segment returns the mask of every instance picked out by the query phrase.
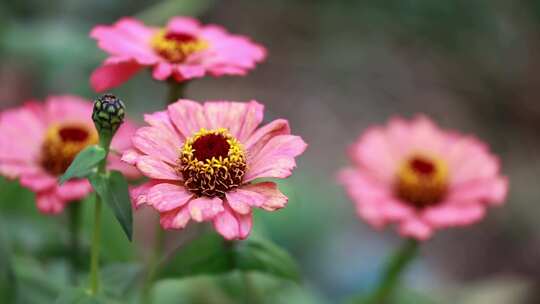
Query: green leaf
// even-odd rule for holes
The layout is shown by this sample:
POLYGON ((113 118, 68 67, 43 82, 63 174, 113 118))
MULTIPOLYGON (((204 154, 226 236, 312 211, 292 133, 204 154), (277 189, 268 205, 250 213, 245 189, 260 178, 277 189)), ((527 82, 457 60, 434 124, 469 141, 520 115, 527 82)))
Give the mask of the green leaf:
POLYGON ((290 255, 284 250, 267 240, 255 239, 244 241, 230 242, 225 240, 220 236, 214 233, 210 233, 202 236, 181 248, 170 260, 160 266, 159 278, 176 278, 204 274, 208 275, 225 273, 233 270, 250 271, 255 271, 271 275, 277 278, 300 282, 299 268, 290 255))
POLYGON ((235 265, 234 253, 232 249, 221 236, 214 233, 210 233, 201 236, 187 244, 178 251, 169 259, 162 264, 158 273, 158 277, 163 278, 176 278, 196 275, 209 274, 221 274, 233 270, 235 265))
POLYGON ((81 288, 71 288, 65 290, 57 299, 55 302, 57 304, 105 304, 113 303, 110 301, 108 301, 99 296, 91 295, 89 291, 85 289, 81 288))
POLYGON ((106 152, 103 148, 96 145, 93 145, 86 148, 79 153, 72 162, 66 171, 61 177, 59 181, 61 184, 72 178, 79 178, 88 176, 95 168, 101 160, 105 159, 106 152))
POLYGON ((286 251, 270 241, 259 238, 253 238, 242 242, 236 247, 236 252, 235 256, 236 260, 237 268, 244 271, 256 271, 272 275, 280 278, 297 282, 301 282, 299 268, 295 261, 286 251))
POLYGON ((102 200, 106 202, 108 206, 112 209, 115 216, 127 237, 131 242, 132 238, 132 213, 130 196, 129 195, 128 184, 123 175, 117 171, 111 171, 109 175, 98 174, 94 174, 89 177, 90 182, 95 190, 102 200))

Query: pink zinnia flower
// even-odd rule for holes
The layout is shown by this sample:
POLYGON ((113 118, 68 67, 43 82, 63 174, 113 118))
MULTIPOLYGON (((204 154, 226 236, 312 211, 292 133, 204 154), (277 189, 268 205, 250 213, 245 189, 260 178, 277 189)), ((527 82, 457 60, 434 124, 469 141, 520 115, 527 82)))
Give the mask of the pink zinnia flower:
POLYGON ((339 175, 339 179, 355 203, 359 215, 377 229, 395 222, 399 227, 399 232, 404 236, 422 240, 430 238, 436 229, 457 226, 465 226, 476 222, 483 218, 487 207, 502 204, 506 197, 508 186, 507 178, 500 175, 498 158, 490 153, 488 147, 476 138, 442 130, 426 117, 421 116, 409 122, 398 118, 391 120, 386 127, 374 127, 365 132, 351 148, 350 154, 355 166, 342 170, 339 175))
POLYGON ((264 126, 257 128, 263 119, 263 106, 255 101, 247 103, 220 101, 201 104, 188 100, 180 100, 169 106, 167 110, 146 115, 145 120, 149 126, 138 129, 133 139, 134 150, 124 153, 122 160, 134 165, 145 175, 150 178, 149 182, 132 191, 132 196, 135 206, 150 205, 160 213, 160 223, 164 229, 183 229, 191 219, 197 222, 212 221, 216 230, 227 239, 244 239, 249 235, 252 225, 252 208, 256 207, 271 211, 283 208, 287 202, 287 197, 281 193, 274 182, 255 182, 260 178, 284 178, 290 176, 296 164, 295 158, 305 150, 306 144, 300 137, 291 135, 288 122, 282 119, 275 120, 264 126))
POLYGON ((126 81, 144 67, 148 66, 152 67, 154 79, 165 80, 171 77, 179 82, 195 78, 199 78, 209 74, 213 76, 232 75, 244 75, 267 56, 265 48, 250 41, 247 37, 229 34, 224 28, 216 25, 201 25, 197 20, 187 17, 173 17, 168 23, 166 28, 149 27, 132 18, 123 18, 111 26, 96 26, 91 32, 91 37, 97 40, 99 47, 111 55, 91 76, 91 85, 97 91, 103 91, 117 86, 126 81))
MULTIPOLYGON (((43 103, 29 101, 19 108, 7 110, 0 113, 0 174, 12 178, 18 178, 21 184, 25 187, 36 193, 37 208, 42 212, 55 214, 61 212, 65 208, 66 204, 83 198, 93 190, 86 179, 70 180, 60 186, 57 182, 58 177, 64 172, 78 153, 89 145, 98 143, 98 135, 91 118, 93 105, 88 101, 76 96, 51 96, 43 103)), ((130 137, 135 131, 135 126, 126 121, 118 131, 112 143, 112 149, 122 152, 131 146, 130 137)), ((109 158, 109 164, 112 169, 120 170, 129 176, 134 177, 139 173, 120 161, 121 157, 112 152, 109 158)))

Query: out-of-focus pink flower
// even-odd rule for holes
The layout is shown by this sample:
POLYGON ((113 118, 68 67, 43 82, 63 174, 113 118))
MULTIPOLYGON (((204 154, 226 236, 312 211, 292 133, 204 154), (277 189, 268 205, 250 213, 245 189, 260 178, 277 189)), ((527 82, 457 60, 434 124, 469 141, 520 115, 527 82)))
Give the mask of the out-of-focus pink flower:
MULTIPOLYGON (((98 140, 98 135, 91 118, 92 112, 92 103, 79 97, 67 96, 51 96, 43 103, 31 101, 18 108, 6 110, 0 113, 0 174, 13 179, 17 178, 23 186, 36 193, 37 207, 41 212, 55 214, 60 212, 65 208, 66 204, 83 198, 91 192, 92 188, 86 179, 77 179, 68 181, 60 186, 57 182, 58 177, 66 170, 76 155, 88 145, 97 144, 98 140)), ((112 149, 120 153, 131 147, 130 139, 136 129, 132 123, 126 121, 119 129, 112 142, 112 149)), ((120 161, 120 156, 112 152, 109 157, 109 164, 112 169, 120 170, 129 177, 141 176, 136 170, 120 161)))
POLYGON ((283 208, 287 202, 287 197, 281 193, 274 182, 256 182, 260 178, 287 178, 296 166, 295 158, 305 151, 307 145, 300 137, 291 135, 288 122, 282 119, 278 119, 258 128, 263 119, 263 106, 254 100, 247 103, 220 101, 201 104, 190 100, 179 100, 164 111, 146 115, 145 120, 149 126, 138 129, 133 139, 134 149, 123 154, 122 160, 134 165, 151 180, 132 191, 134 206, 149 205, 160 213, 160 224, 167 229, 183 229, 191 219, 197 222, 212 221, 216 230, 227 239, 246 239, 252 226, 252 208, 256 207, 271 211, 283 208))
POLYGON ((179 82, 195 78, 199 78, 209 74, 213 76, 232 75, 244 75, 267 56, 265 48, 252 42, 244 36, 230 34, 222 27, 215 25, 202 25, 195 19, 187 17, 172 17, 165 28, 149 27, 132 18, 123 18, 111 26, 97 25, 91 32, 90 36, 98 41, 98 46, 110 54, 101 67, 95 70, 91 76, 91 84, 94 89, 99 92, 115 87, 126 81, 144 67, 148 66, 152 67, 153 77, 158 80, 165 80, 171 77, 179 82))
POLYGON ((490 153, 486 145, 474 137, 441 130, 428 118, 421 116, 409 121, 397 118, 391 120, 386 127, 373 127, 366 131, 350 149, 350 155, 354 163, 353 167, 342 170, 339 175, 339 179, 355 203, 358 215, 377 228, 382 228, 388 224, 397 223, 401 235, 421 240, 429 239, 437 229, 455 226, 466 226, 474 223, 483 218, 487 207, 501 205, 506 198, 508 187, 507 178, 499 174, 500 167, 498 158, 490 153))

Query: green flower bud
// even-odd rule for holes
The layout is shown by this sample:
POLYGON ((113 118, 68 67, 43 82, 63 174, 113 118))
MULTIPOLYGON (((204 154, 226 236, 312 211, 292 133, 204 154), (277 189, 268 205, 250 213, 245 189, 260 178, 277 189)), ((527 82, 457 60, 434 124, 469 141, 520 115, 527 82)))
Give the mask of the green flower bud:
POLYGON ((110 94, 104 94, 95 100, 93 110, 92 118, 97 129, 100 134, 104 132, 108 133, 112 136, 117 130, 124 121, 125 113, 125 106, 123 102, 118 98, 114 95, 110 94))

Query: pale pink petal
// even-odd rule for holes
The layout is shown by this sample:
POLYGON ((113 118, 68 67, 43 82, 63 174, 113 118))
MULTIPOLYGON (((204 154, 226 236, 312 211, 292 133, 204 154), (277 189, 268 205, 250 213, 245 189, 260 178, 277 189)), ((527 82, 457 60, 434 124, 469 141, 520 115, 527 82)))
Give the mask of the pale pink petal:
POLYGON ((140 178, 142 176, 140 171, 138 169, 128 162, 122 160, 120 156, 115 154, 110 154, 108 158, 108 162, 107 167, 109 170, 113 170, 120 171, 127 179, 132 180, 140 178))
POLYGON ((181 176, 177 174, 176 170, 172 167, 164 162, 154 158, 150 156, 142 156, 138 158, 136 166, 142 173, 148 177, 156 179, 171 180, 182 180, 181 176))
POLYGON ((259 150, 263 148, 269 140, 276 136, 281 135, 285 135, 290 134, 290 130, 289 125, 287 120, 281 119, 277 119, 262 127, 256 130, 247 140, 244 144, 245 148, 252 154, 257 154, 259 150))
POLYGON ((34 174, 25 174, 21 176, 20 181, 21 185, 30 189, 35 192, 40 192, 51 189, 55 188, 57 182, 57 178, 42 171, 38 173, 34 174))
POLYGON ((186 138, 191 136, 202 128, 208 128, 208 124, 206 118, 204 114, 204 110, 203 106, 199 103, 191 100, 182 99, 168 106, 168 112, 170 117, 172 121, 176 127, 186 138))
POLYGON ((160 222, 161 226, 165 229, 183 229, 188 223, 191 218, 189 208, 183 207, 167 212, 160 213, 160 222))
POLYGON ((168 136, 178 138, 178 142, 182 142, 185 140, 185 136, 181 134, 180 135, 171 121, 167 111, 159 111, 151 114, 144 114, 144 120, 151 126, 158 128, 163 132, 168 134, 168 136))
POLYGON ((22 107, 3 111, 0 115, 0 159, 3 161, 23 161, 27 163, 32 161, 37 158, 41 150, 41 145, 46 129, 43 116, 37 113, 34 109, 39 106, 39 110, 43 109, 42 105, 36 106, 36 103, 27 103, 22 107))
POLYGON ((38 209, 43 213, 48 214, 58 214, 64 209, 66 202, 61 199, 60 198, 54 190, 43 192, 37 193, 36 197, 37 205, 38 209))
POLYGON ((176 80, 180 82, 188 79, 199 78, 203 77, 205 75, 206 71, 204 67, 199 65, 192 65, 180 64, 182 65, 177 65, 173 71, 176 80))
POLYGON ((228 129, 231 134, 241 142, 243 142, 247 140, 262 121, 263 117, 264 106, 256 101, 251 101, 247 103, 221 101, 223 102, 208 102, 204 103, 204 109, 209 128, 213 129, 222 128, 228 129))
POLYGON ((214 218, 213 223, 215 228, 225 239, 232 240, 239 240, 244 239, 248 237, 251 230, 252 224, 252 215, 250 214, 244 215, 236 214, 231 210, 225 207, 225 210, 219 214, 214 218))
POLYGON ((93 89, 97 92, 102 92, 118 86, 125 82, 137 73, 141 69, 141 65, 134 61, 126 61, 121 63, 109 64, 105 64, 98 68, 91 74, 90 78, 90 82, 93 89))
POLYGON ((303 153, 307 147, 307 145, 300 136, 289 135, 281 135, 273 138, 255 155, 248 154, 248 170, 243 180, 247 182, 257 178, 266 177, 284 178, 290 176, 296 165, 295 157, 303 153))
POLYGON ((133 149, 127 149, 122 155, 121 160, 131 165, 136 165, 137 162, 141 156, 144 156, 142 154, 133 149))
POLYGON ((485 202, 489 204, 498 205, 502 204, 506 198, 508 190, 508 179, 505 177, 496 176, 492 178, 484 178, 463 183, 459 185, 455 185, 452 187, 448 196, 448 200, 453 201, 461 201, 468 202, 472 201, 485 202))
POLYGON ((72 180, 68 181, 62 185, 58 185, 56 188, 56 192, 59 198, 66 201, 71 201, 80 200, 86 197, 92 192, 92 188, 88 180, 84 179, 80 179, 76 180, 72 180))
POLYGON ((401 223, 399 226, 399 231, 402 236, 413 238, 422 241, 428 240, 432 236, 433 232, 433 228, 429 225, 420 220, 413 218, 401 223))
POLYGON ((485 207, 478 203, 468 204, 450 202, 441 205, 426 209, 427 210, 422 211, 422 218, 432 226, 442 228, 456 226, 466 226, 474 223, 482 219, 485 215, 485 207))
POLYGON ((130 195, 133 205, 134 208, 138 208, 142 206, 143 205, 148 204, 148 198, 147 200, 148 193, 153 186, 159 183, 159 181, 153 180, 152 180, 137 186, 130 187, 130 195))
POLYGON ((12 179, 17 178, 24 175, 34 175, 39 174, 43 171, 35 163, 31 163, 9 162, 0 162, 0 173, 8 178, 12 179))
POLYGON ((57 96, 50 96, 47 98, 45 103, 46 119, 47 126, 53 123, 71 122, 84 123, 90 128, 95 128, 91 118, 93 104, 87 99, 71 95, 59 95, 57 96))
POLYGON ((173 67, 170 63, 166 62, 161 62, 155 66, 153 70, 153 77, 157 80, 165 80, 170 77, 173 72, 173 67))
POLYGON ((175 16, 177 17, 172 17, 169 21, 167 25, 167 30, 177 33, 184 33, 193 35, 197 34, 200 28, 200 24, 195 18, 189 17, 181 17, 175 16))
POLYGON ((152 127, 144 127, 137 130, 132 140, 135 147, 142 152, 153 157, 157 158, 162 161, 166 162, 171 165, 177 164, 180 153, 181 142, 178 142, 178 138, 172 136, 166 132, 162 132, 160 128, 152 127))
POLYGON ((98 46, 110 54, 117 56, 131 57, 141 64, 148 65, 154 64, 160 60, 160 57, 155 53, 151 47, 150 42, 151 37, 156 33, 156 29, 148 27, 136 20, 131 18, 123 18, 113 25, 109 26, 100 25, 93 28, 90 34, 90 36, 98 41, 98 46))
POLYGON ((388 183, 394 179, 396 170, 403 159, 402 152, 397 149, 386 133, 385 129, 374 127, 367 130, 349 150, 349 154, 356 164, 365 170, 368 170, 378 178, 388 183))
POLYGON ((232 209, 241 214, 246 214, 249 212, 242 212, 238 210, 232 205, 245 204, 249 206, 262 208, 268 211, 274 211, 285 207, 287 203, 288 199, 284 194, 280 192, 275 183, 271 182, 262 182, 260 183, 243 185, 242 187, 234 191, 227 193, 226 197, 232 209))
POLYGON ((201 196, 190 201, 188 206, 190 213, 192 219, 198 222, 207 221, 212 219, 219 213, 223 211, 223 204, 222 199, 216 197, 212 198, 201 196))
POLYGON ((160 212, 166 212, 181 207, 187 203, 194 195, 182 186, 174 184, 166 183, 162 183, 154 186, 149 190, 146 198, 149 205, 151 205, 160 212))
POLYGON ((338 179, 345 187, 349 196, 354 200, 358 215, 363 218, 372 225, 377 228, 381 228, 389 222, 394 221, 407 219, 414 215, 414 210, 406 204, 396 200, 393 195, 393 190, 390 185, 386 184, 375 178, 371 178, 367 175, 353 169, 345 169, 340 171, 338 179))

